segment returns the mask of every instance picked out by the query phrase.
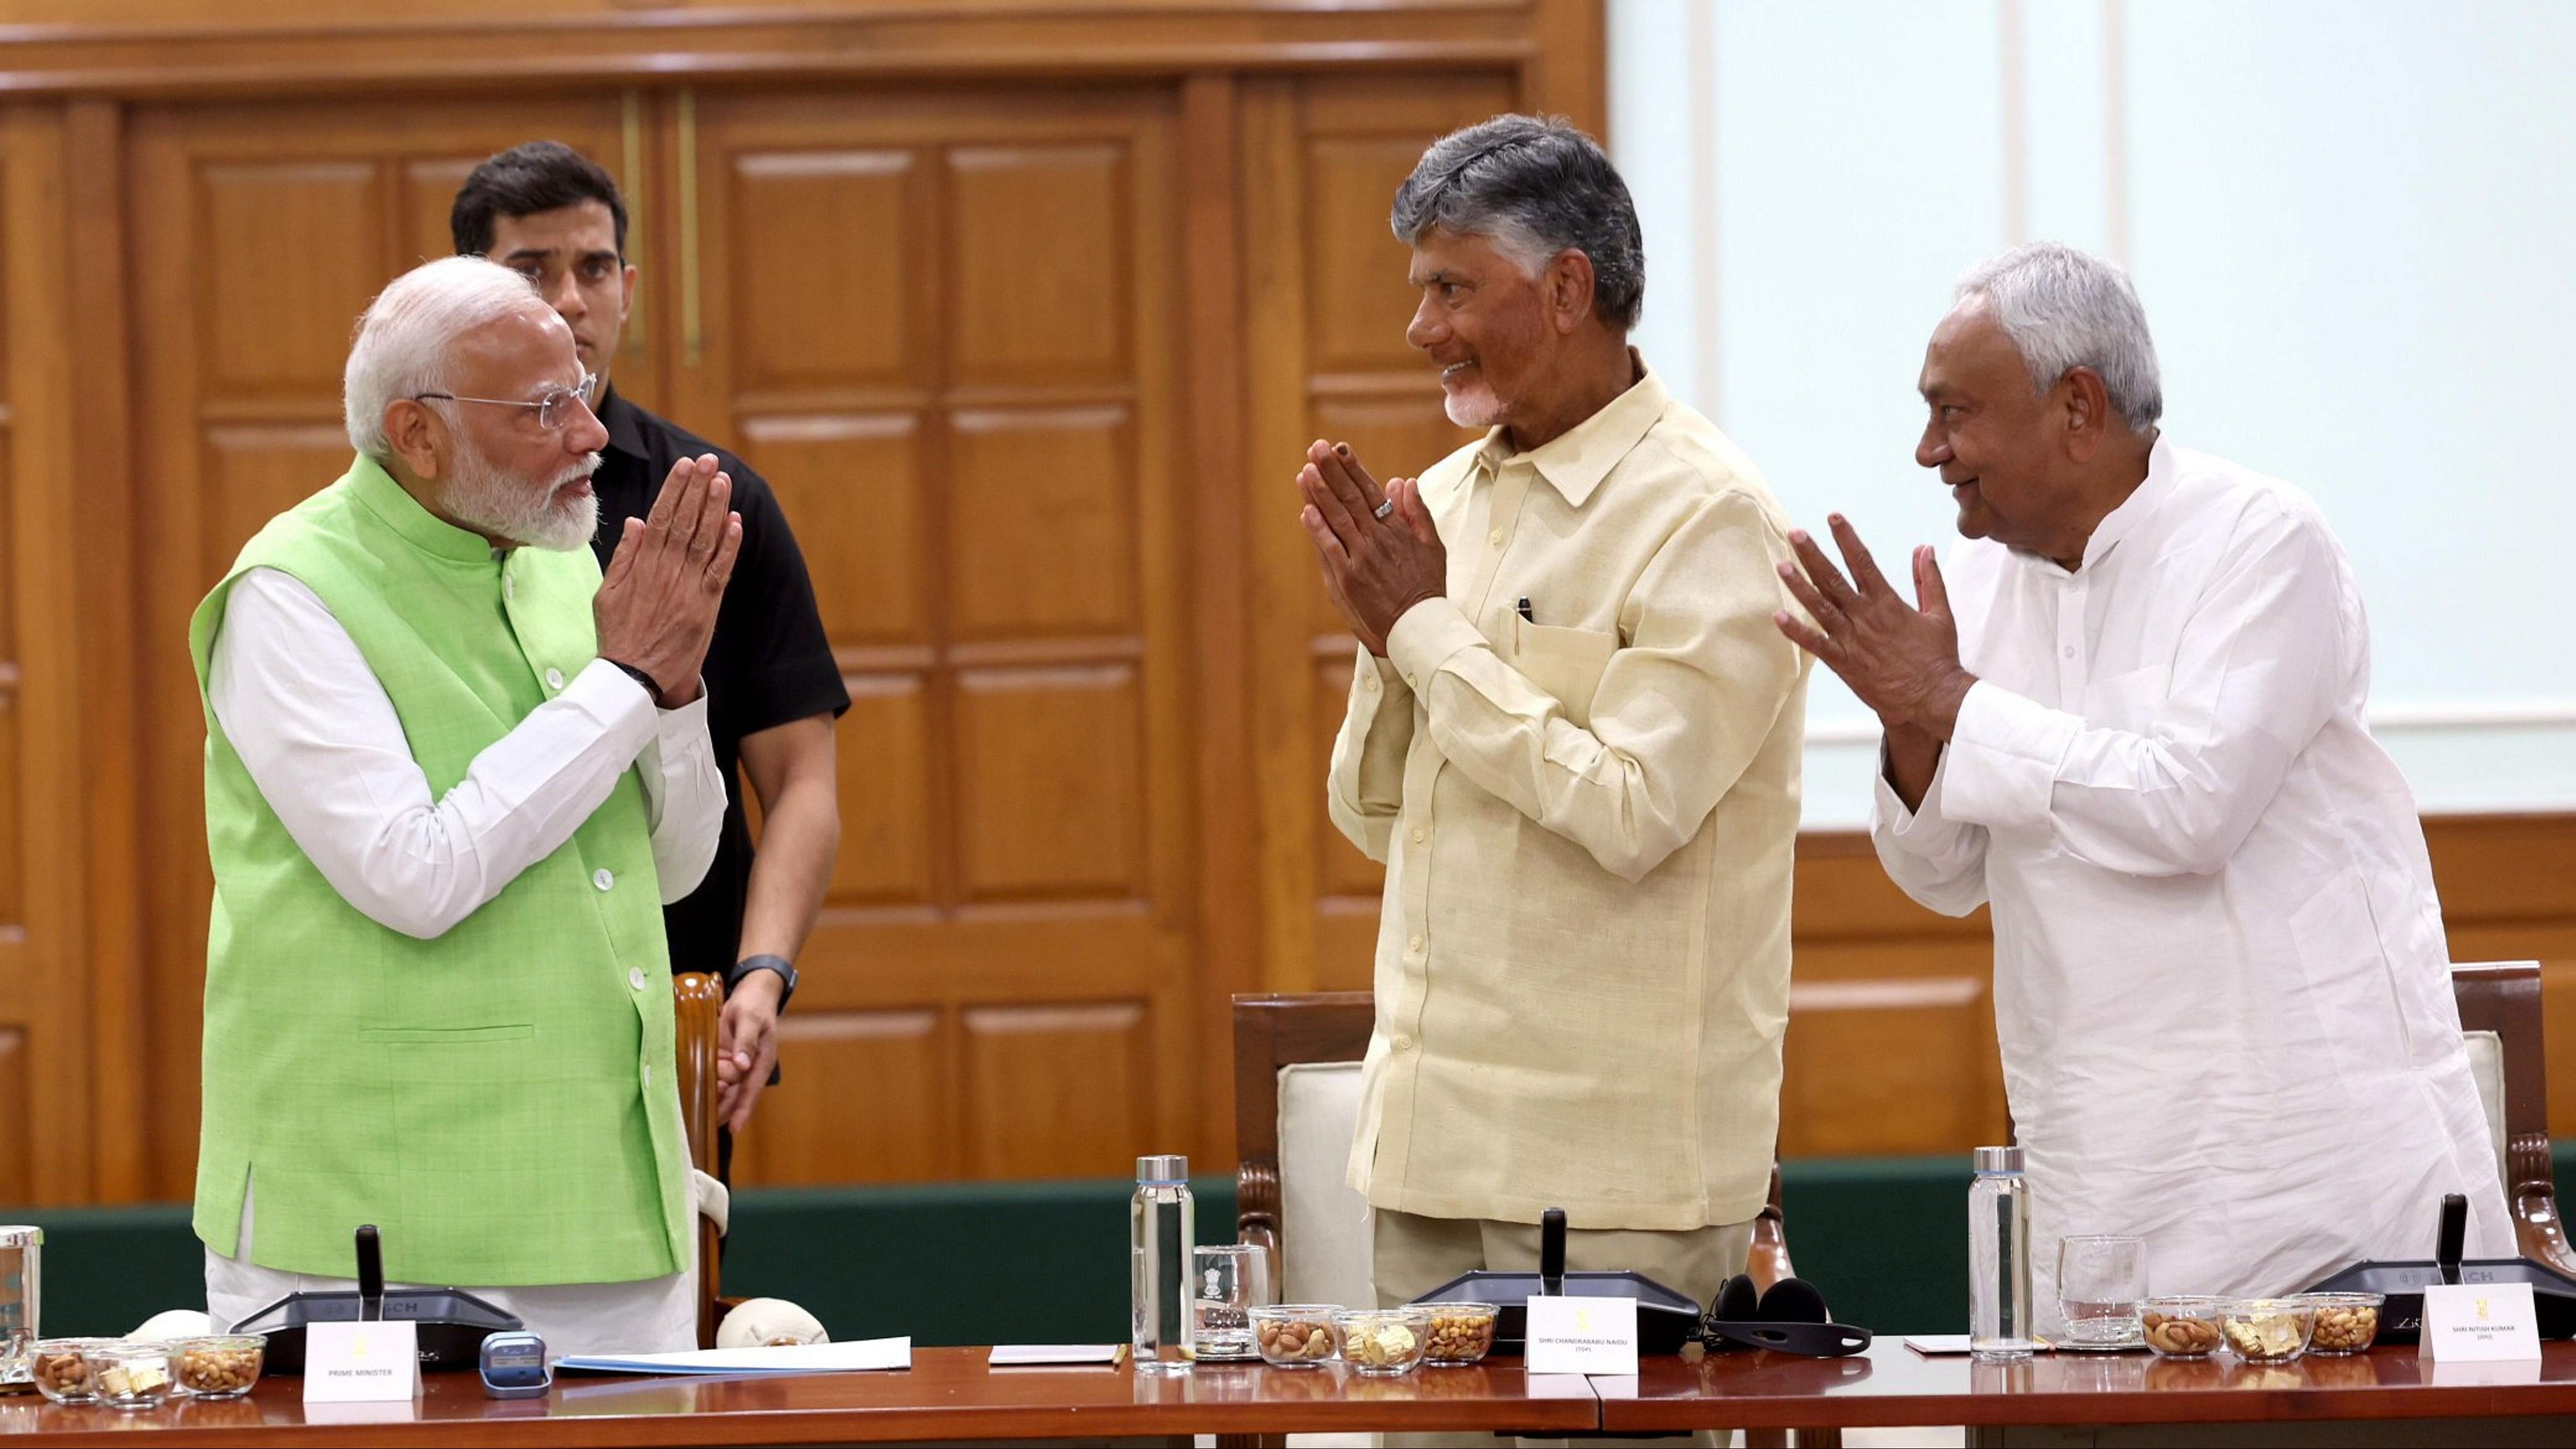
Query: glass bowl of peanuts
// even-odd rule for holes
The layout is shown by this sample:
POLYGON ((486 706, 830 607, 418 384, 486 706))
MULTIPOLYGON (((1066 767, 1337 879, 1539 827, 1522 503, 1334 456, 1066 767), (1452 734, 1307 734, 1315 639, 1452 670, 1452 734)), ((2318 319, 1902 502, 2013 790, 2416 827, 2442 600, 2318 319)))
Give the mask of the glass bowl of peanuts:
POLYGON ((2319 1355, 2346 1355, 2364 1352, 2373 1345, 2380 1323, 2384 1295, 2370 1292, 2336 1292, 2298 1295, 2299 1300, 2315 1308, 2315 1320, 2307 1352, 2319 1355))
POLYGON ((173 1368, 182 1391, 201 1399, 233 1398, 248 1394, 261 1376, 266 1344, 265 1335, 210 1335, 179 1338, 173 1341, 173 1368))
POLYGON ((1436 1302, 1416 1305, 1428 1313, 1424 1361, 1431 1365, 1456 1366, 1477 1363, 1490 1351, 1495 1340, 1500 1309, 1494 1304, 1475 1302, 1436 1302))
POLYGON ((1343 1310, 1334 1305, 1284 1304, 1253 1307, 1250 1311, 1256 1346, 1263 1360, 1274 1367, 1316 1367, 1335 1358, 1341 1345, 1337 1322, 1343 1310))
POLYGON ((2223 1340, 2222 1320, 2226 1300, 2212 1296, 2169 1296, 2148 1298, 2140 1302, 2140 1322, 2144 1341, 2158 1356, 2191 1359, 2206 1357, 2219 1347, 2223 1340))

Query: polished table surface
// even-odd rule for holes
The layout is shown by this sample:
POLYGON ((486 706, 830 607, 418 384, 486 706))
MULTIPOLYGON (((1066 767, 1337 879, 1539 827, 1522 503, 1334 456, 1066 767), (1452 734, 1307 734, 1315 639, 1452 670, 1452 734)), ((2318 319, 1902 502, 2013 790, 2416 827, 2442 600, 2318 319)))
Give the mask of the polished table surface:
POLYGON ((910 1371, 732 1379, 559 1377, 549 1397, 525 1400, 490 1400, 472 1373, 425 1374, 425 1394, 416 1404, 304 1406, 301 1378, 272 1376, 241 1401, 176 1403, 149 1410, 54 1405, 24 1394, 0 1400, 0 1439, 29 1443, 92 1441, 92 1436, 165 1428, 192 1441, 243 1444, 402 1444, 660 1445, 829 1443, 922 1438, 1084 1438, 1389 1430, 1499 1430, 1546 1436, 1593 1430, 1600 1402, 1581 1376, 1530 1378, 1517 1360, 1367 1379, 1339 1363, 1306 1370, 1207 1364, 1172 1378, 1139 1377, 1126 1368, 989 1369, 984 1348, 916 1348, 910 1371))
POLYGON ((2436 1365, 2420 1360, 2412 1347, 2389 1346, 2351 1357, 2309 1356, 2283 1364, 2250 1364, 2231 1358, 2168 1360, 2141 1355, 2048 1354, 2011 1364, 1975 1364, 1964 1356, 1926 1357, 1884 1338, 1860 1356, 1819 1361, 1763 1352, 1717 1353, 1695 1363, 1675 1356, 1646 1360, 1636 1380, 1593 1380, 1603 1399, 1603 1429, 1616 1433, 1732 1428, 1964 1425, 2223 1423, 2274 1420, 2576 1416, 2576 1342, 2547 1342, 2540 1363, 2436 1365))
POLYGON ((433 1374, 416 1404, 305 1408, 299 1378, 271 1377, 243 1401, 175 1404, 144 1411, 56 1406, 26 1394, 0 1399, 0 1439, 36 1444, 165 1430, 188 1441, 242 1444, 777 1444, 937 1438, 1084 1438, 1382 1431, 1651 1432, 1691 1429, 1908 1425, 2123 1424, 2355 1419, 2576 1416, 2576 1343, 2549 1343, 2539 1365, 2433 1366, 2405 1348, 2277 1365, 2057 1355, 2004 1366, 1922 1356, 1886 1339, 1861 1357, 1818 1361, 1760 1352, 1649 1359, 1635 1380, 1527 1376, 1516 1359, 1374 1380, 1338 1364, 1308 1371, 1204 1364, 1186 1376, 1156 1380, 1120 1369, 988 1369, 984 1349, 918 1348, 909 1372, 714 1380, 566 1377, 542 1400, 488 1400, 473 1375, 433 1374))

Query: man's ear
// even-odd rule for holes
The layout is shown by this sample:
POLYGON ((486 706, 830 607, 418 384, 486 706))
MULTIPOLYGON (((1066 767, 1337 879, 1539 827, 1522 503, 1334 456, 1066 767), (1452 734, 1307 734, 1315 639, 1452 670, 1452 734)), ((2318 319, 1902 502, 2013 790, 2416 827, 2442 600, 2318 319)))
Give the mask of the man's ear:
POLYGON ((387 404, 383 421, 391 452, 414 477, 426 481, 438 479, 442 472, 442 445, 445 441, 445 421, 424 402, 409 398, 397 398, 387 404))
POLYGON ((1568 248, 1557 253, 1549 262, 1543 276, 1551 321, 1559 334, 1571 334, 1592 318, 1595 276, 1589 257, 1579 250, 1568 248))
POLYGON ((2058 414, 2063 424, 2063 445, 2070 460, 2089 463, 2104 441, 2112 414, 2105 384, 2097 372, 2087 366, 2071 369, 2059 384, 2058 414))

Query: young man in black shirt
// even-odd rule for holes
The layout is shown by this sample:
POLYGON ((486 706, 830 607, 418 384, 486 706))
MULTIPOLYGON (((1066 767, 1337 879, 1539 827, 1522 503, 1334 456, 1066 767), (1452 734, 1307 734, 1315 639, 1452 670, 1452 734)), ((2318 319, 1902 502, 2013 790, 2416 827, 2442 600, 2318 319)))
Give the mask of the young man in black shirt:
POLYGON ((710 731, 729 797, 719 852, 700 889, 664 910, 673 970, 709 972, 726 981, 718 1064, 724 1160, 775 1068, 777 1020, 795 986, 793 962, 818 913, 839 837, 832 722, 849 704, 799 549, 768 485, 733 454, 641 409, 617 394, 608 382, 639 272, 624 260, 628 216, 616 184, 600 167, 560 143, 536 141, 493 156, 476 168, 454 199, 450 226, 458 254, 487 256, 526 275, 571 327, 582 364, 596 379, 593 405, 610 438, 593 485, 600 504, 596 547, 604 567, 627 518, 645 516, 675 461, 712 453, 729 476, 744 535, 704 666, 710 731), (746 772, 761 801, 764 832, 754 855, 739 780, 746 772))

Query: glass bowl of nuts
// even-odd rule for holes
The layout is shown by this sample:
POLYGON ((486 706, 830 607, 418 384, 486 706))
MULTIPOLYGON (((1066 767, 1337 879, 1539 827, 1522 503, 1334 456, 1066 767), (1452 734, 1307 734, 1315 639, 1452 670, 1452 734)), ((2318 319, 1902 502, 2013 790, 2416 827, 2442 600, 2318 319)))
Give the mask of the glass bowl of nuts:
POLYGON ((2202 1358, 2217 1350, 2223 1339, 2222 1322, 2225 1299, 2209 1296, 2169 1296, 2148 1298, 2140 1302, 2140 1322, 2144 1341, 2156 1354, 2170 1358, 2202 1358))
POLYGON ((1424 1361, 1434 1365, 1466 1365, 1480 1361, 1491 1349, 1496 1336, 1500 1308, 1493 1304, 1474 1302, 1442 1302, 1416 1305, 1425 1310, 1428 1316, 1424 1361))
POLYGON ((1264 1362, 1280 1367, 1314 1367, 1335 1358, 1341 1343, 1336 1321, 1342 1310, 1334 1305, 1286 1304, 1257 1306, 1250 1310, 1256 1346, 1264 1362))
POLYGON ((186 1336, 172 1341, 176 1377, 182 1390, 200 1399, 233 1398, 248 1394, 261 1375, 266 1343, 265 1335, 186 1336))
POLYGON ((2369 1292, 2335 1292, 2298 1295, 2298 1300, 2315 1308, 2314 1324, 2307 1351, 2312 1354, 2331 1355, 2355 1354, 2368 1350, 2375 1341, 2385 1295, 2369 1292))
POLYGON ((2298 1298, 2245 1298, 2228 1300, 2223 1308, 2221 1329, 2228 1346, 2248 1362, 2277 1362, 2296 1358, 2306 1350, 2314 1327, 2315 1310, 2308 1301, 2298 1298))
POLYGON ((112 1340, 86 1348, 82 1355, 91 1372, 99 1404, 126 1409, 154 1407, 164 1402, 174 1393, 173 1345, 161 1340, 112 1340))
POLYGON ((1408 1306, 1395 1308, 1346 1311, 1338 1320, 1342 1335, 1344 1360, 1364 1375, 1400 1375, 1419 1367, 1424 1355, 1431 1315, 1422 1307, 1408 1306))
POLYGON ((96 1383, 84 1356, 87 1350, 108 1341, 96 1338, 54 1338, 38 1340, 28 1354, 31 1377, 39 1390, 48 1400, 60 1404, 83 1404, 96 1402, 96 1383))

